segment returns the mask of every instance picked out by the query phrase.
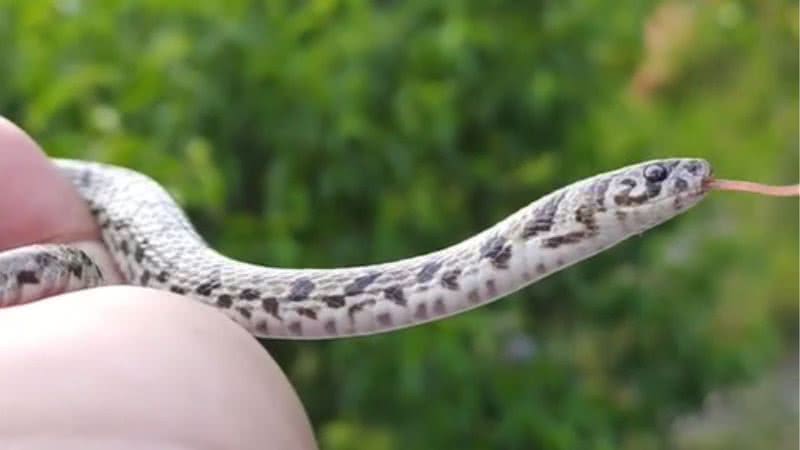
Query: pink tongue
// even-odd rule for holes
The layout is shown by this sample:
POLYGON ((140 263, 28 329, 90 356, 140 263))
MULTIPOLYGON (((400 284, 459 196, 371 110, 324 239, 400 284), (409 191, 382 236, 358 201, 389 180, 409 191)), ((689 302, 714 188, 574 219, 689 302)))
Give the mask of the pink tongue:
POLYGON ((710 182, 709 185, 711 189, 754 193, 772 196, 800 196, 800 185, 774 186, 751 182, 732 180, 717 179, 710 182))

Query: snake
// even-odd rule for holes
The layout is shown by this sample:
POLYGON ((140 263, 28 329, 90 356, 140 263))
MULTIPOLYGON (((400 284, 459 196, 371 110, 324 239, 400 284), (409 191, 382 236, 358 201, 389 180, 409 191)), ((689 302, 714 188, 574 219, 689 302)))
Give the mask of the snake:
MULTIPOLYGON (((81 196, 101 231, 102 240, 123 278, 122 283, 159 289, 185 296, 220 310, 257 338, 302 339, 324 339, 375 334, 445 318, 492 302, 638 235, 688 210, 706 196, 713 182, 712 167, 705 159, 673 158, 646 161, 579 180, 535 200, 486 229, 446 248, 396 261, 341 268, 299 268, 265 267, 232 259, 212 249, 192 225, 184 211, 159 183, 137 171, 104 163, 51 158, 61 174, 68 179, 81 196)), ((74 244, 35 244, 0 252, 0 306, 19 305, 61 293, 111 284, 103 274, 109 270, 74 244)))

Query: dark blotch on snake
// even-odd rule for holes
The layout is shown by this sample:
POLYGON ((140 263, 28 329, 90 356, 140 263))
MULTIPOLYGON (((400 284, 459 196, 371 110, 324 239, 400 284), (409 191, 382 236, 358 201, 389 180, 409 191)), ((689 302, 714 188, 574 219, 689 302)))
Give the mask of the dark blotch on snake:
POLYGON ((307 317, 307 318, 315 320, 317 319, 317 312, 314 310, 310 308, 304 308, 302 307, 297 309, 297 313, 301 316, 307 317))
POLYGON ((430 263, 425 264, 417 274, 416 277, 417 281, 421 283, 427 282, 433 279, 435 275, 442 266, 441 262, 434 261, 430 263))
POLYGON ((278 300, 274 297, 267 297, 262 300, 262 307, 264 311, 277 318, 280 319, 278 312, 278 300))
POLYGON ((206 296, 210 296, 213 290, 220 288, 222 284, 218 279, 213 281, 209 281, 201 284, 194 290, 199 295, 206 296))
POLYGON ((595 212, 590 206, 586 205, 581 205, 576 211, 575 216, 575 220, 579 223, 583 224, 587 229, 592 231, 596 231, 598 227, 595 218, 595 212))
POLYGON ((139 284, 142 286, 147 286, 150 280, 151 274, 146 268, 142 273, 140 277, 139 284))
POLYGON ((171 286, 170 289, 171 292, 179 294, 185 294, 187 290, 185 288, 178 286, 171 286))
POLYGON ((292 322, 287 327, 290 334, 297 336, 302 335, 302 324, 299 322, 292 322))
POLYGON ((143 246, 139 245, 137 245, 134 254, 134 258, 136 262, 140 263, 143 261, 144 257, 144 250, 143 246))
POLYGON ((447 271, 442 274, 441 282, 442 286, 450 290, 458 290, 459 288, 458 278, 461 273, 461 269, 452 269, 447 271))
POLYGON ((128 255, 130 254, 130 251, 128 241, 123 239, 120 243, 119 247, 123 254, 128 255))
POLYGON ((592 186, 591 190, 594 196, 595 206, 600 213, 606 211, 605 200, 605 195, 612 179, 608 177, 604 177, 592 186))
POLYGON ((68 264, 67 268, 70 273, 77 278, 81 278, 83 274, 83 263, 73 262, 68 264))
POLYGON ((689 187, 687 181, 682 178, 677 178, 675 181, 675 188, 680 192, 686 191, 689 187))
POLYGON ((260 293, 260 292, 254 289, 249 288, 245 288, 240 292, 239 297, 244 300, 254 300, 259 298, 261 294, 260 293))
POLYGON ((258 334, 265 335, 268 333, 268 325, 266 320, 260 320, 262 321, 258 321, 255 325, 255 330, 258 334))
POLYGON ((416 319, 427 319, 428 315, 427 308, 427 304, 423 303, 421 303, 417 305, 414 315, 416 319))
POLYGON ((485 283, 489 296, 493 296, 492 297, 497 295, 497 290, 495 281, 492 279, 488 279, 485 283))
POLYGON ((352 319, 355 314, 363 310, 366 306, 370 306, 375 304, 375 298, 371 298, 360 302, 353 305, 348 308, 348 313, 351 319, 352 319))
POLYGON ((534 237, 543 232, 551 231, 558 207, 565 195, 564 190, 551 196, 542 206, 535 209, 532 215, 532 219, 525 224, 522 233, 522 238, 527 239, 534 237))
POLYGON ((35 271, 24 270, 19 272, 18 273, 16 278, 19 285, 28 284, 36 284, 40 281, 35 271))
POLYGON ((169 274, 165 271, 161 271, 156 277, 157 281, 161 282, 159 283, 164 283, 168 280, 169 276, 169 274))
POLYGON ((355 278, 352 283, 344 287, 344 294, 348 296, 352 296, 357 295, 363 293, 367 286, 373 283, 381 274, 380 272, 376 272, 363 276, 355 278))
POLYGON ((500 269, 508 269, 508 261, 512 254, 511 246, 507 245, 509 240, 504 237, 500 236, 494 236, 483 243, 480 249, 481 258, 485 258, 489 259, 494 267, 500 269))
POLYGON ((402 287, 396 285, 388 287, 384 290, 384 294, 385 298, 400 306, 405 306, 407 303, 402 287))
POLYGON ((222 294, 217 297, 217 300, 216 305, 219 307, 224 308, 228 308, 232 305, 232 301, 233 299, 231 295, 227 294, 222 294))
POLYGON ((308 278, 299 278, 292 283, 288 297, 288 301, 302 301, 307 299, 309 295, 315 288, 315 284, 308 278))
POLYGON ((547 272, 547 268, 543 263, 539 263, 536 265, 536 269, 537 273, 542 274, 548 273, 547 272))
POLYGON ((47 267, 48 266, 53 262, 54 262, 56 258, 52 255, 47 253, 40 253, 35 256, 35 262, 39 265, 43 267, 47 267))
POLYGON ((123 220, 115 220, 117 221, 112 221, 112 225, 115 231, 120 231, 122 230, 130 227, 130 225, 127 221, 123 220))
POLYGON ((561 235, 554 236, 546 239, 542 241, 542 247, 554 249, 567 244, 572 244, 577 243, 589 236, 587 232, 581 231, 575 231, 577 232, 572 232, 561 235))
POLYGON ((443 297, 439 297, 434 300, 433 307, 433 309, 434 313, 438 315, 442 315, 446 313, 446 309, 443 297))
POLYGON ((654 182, 656 183, 647 183, 647 186, 646 184, 648 198, 653 198, 659 195, 661 191, 662 187, 662 183, 658 182, 654 182))
POLYGON ((479 293, 477 289, 473 289, 469 291, 467 295, 467 299, 470 303, 475 304, 479 302, 480 302, 480 297, 479 293))
POLYGON ((237 307, 236 310, 240 315, 247 319, 250 319, 252 315, 251 311, 249 309, 242 307, 237 307))
POLYGON ((324 327, 325 331, 330 334, 332 334, 332 335, 337 333, 337 326, 335 321, 333 320, 329 320, 325 322, 324 327))
POLYGON ((383 313, 381 313, 376 316, 377 322, 382 326, 391 326, 392 324, 392 319, 391 315, 387 312, 383 313))
POLYGON ((322 296, 321 301, 325 303, 328 307, 333 308, 340 308, 346 305, 346 301, 344 295, 331 295, 327 296, 322 296))

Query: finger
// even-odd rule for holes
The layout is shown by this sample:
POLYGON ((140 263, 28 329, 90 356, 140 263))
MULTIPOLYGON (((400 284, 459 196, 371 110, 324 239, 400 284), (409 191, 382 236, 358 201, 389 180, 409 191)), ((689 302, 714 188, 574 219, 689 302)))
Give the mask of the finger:
POLYGON ((33 243, 50 242, 66 242, 99 238, 99 232, 86 206, 66 179, 62 177, 33 140, 24 132, 8 120, 0 117, 0 190, 0 213, 4 219, 0 223, 0 250, 33 243))
POLYGON ((99 230, 85 203, 69 183, 50 162, 45 154, 27 134, 7 119, 0 117, 0 191, 0 244, 0 251, 38 243, 74 243, 93 258, 103 270, 107 282, 113 283, 119 280, 116 268, 99 240, 100 236, 99 230))

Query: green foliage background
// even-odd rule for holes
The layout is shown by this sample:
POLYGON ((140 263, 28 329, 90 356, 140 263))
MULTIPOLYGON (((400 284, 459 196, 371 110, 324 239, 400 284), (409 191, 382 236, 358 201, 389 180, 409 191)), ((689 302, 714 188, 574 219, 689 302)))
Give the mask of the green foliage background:
MULTIPOLYGON (((21 124, 52 155, 107 161, 135 168, 163 182, 186 207, 203 234, 226 254, 256 263, 286 266, 336 266, 383 261, 430 251, 470 235, 551 190, 589 175, 643 159, 683 155, 709 158, 720 176, 778 183, 798 181, 798 7, 796 1, 695 1, 447 1, 286 0, 256 1, 0 0, 0 113, 21 124)), ((670 448, 675 417, 699 408, 709 391, 755 378, 796 351, 798 315, 798 202, 716 193, 689 214, 494 305, 446 321, 382 336, 322 343, 265 342, 300 393, 324 449, 468 448, 627 449, 670 448)))

